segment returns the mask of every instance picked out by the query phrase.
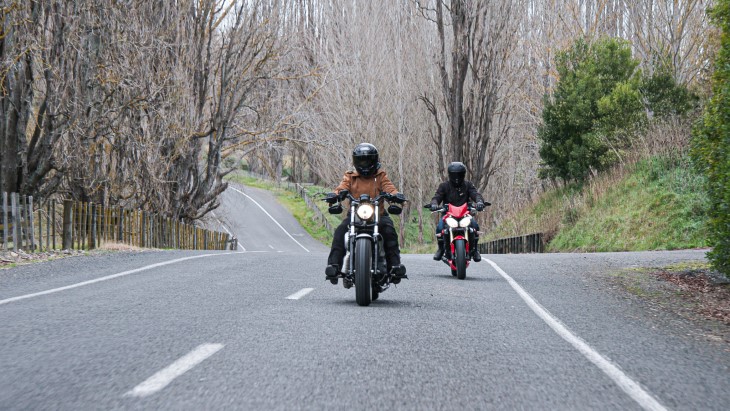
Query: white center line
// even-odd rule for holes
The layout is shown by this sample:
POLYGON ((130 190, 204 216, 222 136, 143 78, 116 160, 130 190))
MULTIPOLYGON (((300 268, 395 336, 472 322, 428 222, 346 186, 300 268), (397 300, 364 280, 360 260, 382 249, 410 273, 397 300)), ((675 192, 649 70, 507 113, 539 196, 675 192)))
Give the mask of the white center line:
POLYGON ((130 391, 125 394, 125 396, 145 397, 155 393, 163 389, 175 379, 191 369, 224 347, 222 344, 202 344, 192 351, 174 362, 172 364, 156 373, 130 391))
POLYGON ((305 288, 285 298, 288 299, 296 300, 300 299, 314 290, 314 288, 305 288))
POLYGON ((616 365, 595 350, 579 337, 572 333, 560 320, 553 316, 544 308, 510 276, 491 260, 485 259, 510 285, 536 314, 561 337, 569 343, 602 371, 611 379, 627 394, 646 410, 659 411, 666 411, 665 407, 656 399, 636 382, 628 376, 616 365))
POLYGON ((241 254, 244 252, 230 252, 228 253, 206 254, 176 259, 150 265, 127 271, 90 280, 77 283, 62 287, 47 290, 30 294, 23 295, 2 300, 0 300, 0 305, 40 296, 59 292, 84 286, 120 277, 155 268, 167 265, 189 260, 208 257, 236 254, 241 254))
POLYGON ((233 187, 229 187, 239 193, 243 195, 249 199, 261 209, 265 214, 271 218, 274 223, 278 226, 295 242, 302 248, 307 252, 311 252, 298 241, 275 219, 254 199, 243 192, 233 187))

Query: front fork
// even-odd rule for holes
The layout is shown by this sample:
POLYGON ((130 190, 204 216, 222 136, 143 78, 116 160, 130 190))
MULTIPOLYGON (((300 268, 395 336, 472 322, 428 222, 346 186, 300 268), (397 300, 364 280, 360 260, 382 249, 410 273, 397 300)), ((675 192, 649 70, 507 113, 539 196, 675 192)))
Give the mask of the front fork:
MULTIPOLYGON (((372 266, 375 272, 375 279, 382 283, 387 274, 387 264, 385 260, 385 255, 383 251, 383 239, 379 232, 379 205, 376 201, 375 208, 376 222, 373 229, 373 243, 371 261, 375 262, 372 266)), ((346 261, 341 273, 347 278, 354 281, 354 254, 350 251, 354 249, 356 239, 355 228, 355 207, 353 206, 350 213, 350 230, 346 240, 347 248, 345 258, 346 261)))
POLYGON ((454 241, 458 239, 465 239, 465 247, 466 257, 468 261, 471 255, 470 250, 470 241, 473 236, 473 229, 470 227, 465 228, 467 229, 459 230, 460 232, 454 235, 454 228, 448 228, 449 247, 448 249, 449 253, 448 260, 453 260, 455 250, 454 241))

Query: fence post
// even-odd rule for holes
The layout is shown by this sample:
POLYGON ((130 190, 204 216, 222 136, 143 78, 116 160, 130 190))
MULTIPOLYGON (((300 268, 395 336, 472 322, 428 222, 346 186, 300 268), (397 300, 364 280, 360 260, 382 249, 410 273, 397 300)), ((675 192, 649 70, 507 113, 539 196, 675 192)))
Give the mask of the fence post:
POLYGON ((121 206, 117 207, 118 220, 117 240, 120 244, 124 242, 123 233, 123 221, 124 219, 123 210, 121 206))
POLYGON ((97 208, 95 204, 92 202, 90 206, 91 210, 91 227, 89 245, 89 249, 95 249, 96 247, 97 236, 96 229, 97 222, 96 217, 96 212, 97 208))
POLYGON ((55 203, 55 199, 51 201, 51 212, 52 222, 51 220, 52 228, 51 232, 52 234, 52 246, 55 251, 56 247, 56 222, 55 203))
POLYGON ((147 245, 147 212, 142 210, 141 215, 141 230, 140 243, 140 247, 145 248, 147 245))
POLYGON ((8 230, 9 220, 7 217, 8 206, 7 197, 7 192, 3 192, 2 214, 3 234, 3 251, 7 251, 8 248, 7 245, 9 241, 8 234, 8 230))
MULTIPOLYGON (((38 234, 38 250, 39 252, 43 252, 43 222, 42 213, 43 209, 42 205, 39 204, 38 213, 38 225, 39 229, 38 234)), ((48 223, 48 219, 46 219, 46 223, 48 223)))
POLYGON ((72 248, 72 216, 73 200, 64 200, 63 205, 62 237, 62 249, 66 250, 72 248))
POLYGON ((11 214, 13 229, 13 241, 14 251, 18 251, 19 248, 18 243, 18 238, 19 222, 17 206, 17 193, 11 193, 11 208, 12 216, 11 214))
POLYGON ((33 211, 34 213, 33 206, 33 197, 29 195, 28 200, 28 207, 27 212, 29 228, 30 242, 30 250, 34 252, 36 247, 35 244, 35 237, 33 211))

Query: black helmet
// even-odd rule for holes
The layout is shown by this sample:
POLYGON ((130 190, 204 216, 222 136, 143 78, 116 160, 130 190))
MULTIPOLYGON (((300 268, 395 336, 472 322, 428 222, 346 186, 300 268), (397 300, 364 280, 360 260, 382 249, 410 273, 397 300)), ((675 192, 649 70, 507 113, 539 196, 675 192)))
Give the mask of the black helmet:
POLYGON ((464 164, 460 162, 451 162, 448 166, 447 170, 450 183, 455 186, 458 187, 462 185, 465 179, 466 172, 466 168, 464 164))
POLYGON ((358 173, 363 176, 369 176, 375 173, 380 167, 378 150, 374 145, 367 143, 360 143, 354 148, 352 156, 353 156, 353 164, 358 173))

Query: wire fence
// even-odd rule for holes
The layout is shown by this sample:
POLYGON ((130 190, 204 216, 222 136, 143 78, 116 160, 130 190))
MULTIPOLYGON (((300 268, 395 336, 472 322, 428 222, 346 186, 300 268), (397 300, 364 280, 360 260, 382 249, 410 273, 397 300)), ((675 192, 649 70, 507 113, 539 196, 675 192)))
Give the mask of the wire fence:
POLYGON ((236 240, 226 233, 204 229, 159 215, 139 210, 125 209, 121 207, 110 207, 92 203, 67 200, 60 203, 53 199, 42 202, 35 201, 32 196, 22 196, 16 193, 3 193, 0 221, 2 228, 0 239, 2 250, 34 252, 62 249, 94 249, 106 243, 120 243, 145 248, 163 248, 197 250, 215 250, 236 249, 236 240))

